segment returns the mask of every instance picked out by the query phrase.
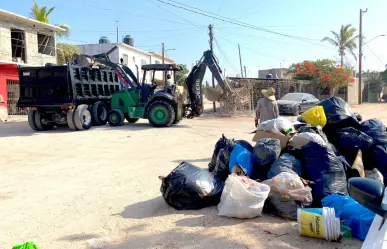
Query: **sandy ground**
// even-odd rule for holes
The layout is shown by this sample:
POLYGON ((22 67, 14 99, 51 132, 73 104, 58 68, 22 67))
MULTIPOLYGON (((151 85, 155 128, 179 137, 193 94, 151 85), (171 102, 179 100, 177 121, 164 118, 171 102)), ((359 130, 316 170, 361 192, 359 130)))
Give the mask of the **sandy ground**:
MULTIPOLYGON (((334 243, 298 236, 296 223, 268 216, 247 220, 232 219, 217 216, 216 206, 196 211, 177 211, 166 205, 160 194, 160 181, 157 176, 167 174, 181 161, 186 160, 199 166, 206 167, 213 150, 213 146, 222 133, 231 138, 252 140, 253 120, 244 118, 235 119, 203 117, 192 120, 185 120, 180 124, 171 128, 155 129, 145 122, 116 128, 107 126, 95 128, 84 132, 71 132, 67 129, 59 129, 47 132, 34 133, 25 122, 0 124, 0 248, 8 249, 17 244, 32 241, 36 243, 40 249, 88 248, 87 240, 94 238, 107 237, 111 238, 111 244, 104 247, 110 249, 143 248, 209 248, 213 249, 242 248, 274 248, 278 249, 291 248, 361 248, 361 243, 356 240, 345 240, 341 243, 334 243), (265 234, 266 229, 274 234, 265 234)), ((387 124, 387 104, 373 104, 356 108, 366 119, 376 117, 380 118, 387 124)))

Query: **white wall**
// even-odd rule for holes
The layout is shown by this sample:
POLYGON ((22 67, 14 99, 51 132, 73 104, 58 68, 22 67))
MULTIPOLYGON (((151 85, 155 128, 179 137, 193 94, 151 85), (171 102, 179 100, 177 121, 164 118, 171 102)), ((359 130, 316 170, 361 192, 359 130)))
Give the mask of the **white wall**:
MULTIPOLYGON (((120 59, 123 58, 125 64, 125 56, 126 54, 128 59, 127 66, 132 70, 135 75, 137 75, 137 70, 136 65, 138 66, 139 72, 139 81, 142 82, 143 76, 143 70, 141 70, 141 66, 147 64, 156 64, 156 62, 161 63, 162 59, 160 55, 153 54, 145 52, 141 50, 122 43, 117 44, 113 43, 108 44, 96 44, 80 45, 76 45, 81 49, 81 53, 91 55, 103 53, 108 51, 112 48, 117 45, 119 48, 109 55, 111 61, 115 63, 120 63, 120 59)), ((152 79, 152 73, 148 71, 146 78, 146 82, 150 83, 152 79)), ((156 72, 155 78, 161 80, 162 78, 162 72, 156 72)), ((165 63, 170 64, 174 63, 175 61, 165 57, 165 63)), ((173 74, 171 74, 173 82, 173 74)))

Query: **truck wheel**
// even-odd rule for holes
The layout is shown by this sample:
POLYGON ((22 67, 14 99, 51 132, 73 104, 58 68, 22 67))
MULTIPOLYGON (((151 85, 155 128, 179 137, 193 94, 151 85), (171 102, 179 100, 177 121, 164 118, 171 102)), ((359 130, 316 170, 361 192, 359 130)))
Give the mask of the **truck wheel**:
POLYGON ((74 115, 75 111, 72 109, 68 111, 67 114, 67 123, 70 129, 77 131, 78 130, 75 125, 74 120, 74 115))
POLYGON ((104 102, 100 101, 98 101, 92 106, 91 111, 90 110, 94 122, 95 122, 96 125, 104 125, 107 123, 108 117, 108 110, 107 106, 104 102))
POLYGON ((129 114, 124 114, 126 120, 130 123, 135 123, 140 119, 138 118, 130 118, 129 114))
POLYGON ((35 121, 36 127, 40 130, 45 131, 50 130, 54 128, 54 123, 49 121, 45 116, 46 115, 38 110, 35 114, 35 121))
POLYGON ((31 110, 30 112, 29 110, 28 117, 28 121, 29 125, 31 128, 32 129, 35 131, 39 131, 38 127, 36 126, 35 119, 36 110, 31 110))
POLYGON ((91 114, 88 109, 88 106, 86 105, 79 105, 75 111, 74 114, 74 123, 77 129, 80 130, 87 130, 91 128, 92 124, 92 119, 91 114))
POLYGON ((173 107, 170 103, 163 101, 155 101, 149 106, 147 114, 149 122, 154 126, 157 127, 168 127, 174 123, 175 119, 175 111, 173 107))
POLYGON ((113 109, 109 111, 108 118, 108 123, 112 126, 119 126, 123 125, 124 119, 124 115, 122 111, 118 109, 113 109))

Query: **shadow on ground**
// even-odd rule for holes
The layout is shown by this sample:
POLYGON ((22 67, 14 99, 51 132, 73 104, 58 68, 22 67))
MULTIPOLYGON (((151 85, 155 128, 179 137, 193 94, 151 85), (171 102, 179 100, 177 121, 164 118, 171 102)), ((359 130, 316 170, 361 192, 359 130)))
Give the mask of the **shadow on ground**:
POLYGON ((70 132, 69 128, 63 127, 56 127, 52 130, 48 131, 42 131, 38 132, 31 129, 27 122, 15 122, 13 123, 8 123, 0 124, 0 138, 4 137, 8 137, 29 136, 33 136, 38 134, 51 133, 61 133, 70 132))
POLYGON ((79 241, 88 240, 93 238, 97 238, 100 237, 100 236, 96 234, 91 234, 84 233, 80 234, 76 234, 63 237, 58 239, 58 240, 67 241, 79 241))
POLYGON ((124 125, 116 127, 111 126, 107 124, 108 125, 103 126, 95 127, 96 129, 101 130, 123 130, 136 131, 140 130, 159 129, 174 129, 189 128, 189 126, 184 125, 180 124, 169 126, 171 127, 166 127, 156 128, 151 125, 152 124, 146 123, 138 123, 134 124, 124 123, 124 125))
POLYGON ((174 160, 171 162, 179 164, 182 162, 195 163, 203 163, 201 162, 207 163, 212 159, 210 158, 205 158, 201 159, 192 159, 178 160, 174 160))

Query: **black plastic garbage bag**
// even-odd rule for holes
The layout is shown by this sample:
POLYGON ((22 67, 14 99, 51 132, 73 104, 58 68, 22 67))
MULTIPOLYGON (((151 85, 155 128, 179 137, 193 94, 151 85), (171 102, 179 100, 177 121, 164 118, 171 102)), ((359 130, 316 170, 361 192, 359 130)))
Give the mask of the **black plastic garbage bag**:
POLYGON ((206 170, 197 167, 187 162, 182 162, 167 176, 162 179, 162 184, 160 190, 167 204, 179 210, 192 210, 199 209, 210 206, 216 205, 220 202, 220 198, 224 187, 224 182, 214 176, 206 170))
POLYGON ((387 144, 387 134, 385 125, 379 120, 377 119, 371 119, 366 121, 361 124, 361 131, 365 133, 371 137, 374 141, 375 146, 376 145, 383 145, 387 144))
POLYGON ((278 192, 275 192, 270 194, 266 200, 263 208, 263 212, 267 214, 282 217, 282 218, 296 221, 297 219, 297 212, 298 208, 306 208, 310 207, 310 205, 306 205, 298 201, 291 197, 285 201, 284 200, 282 195, 278 192))
POLYGON ((271 165, 267 178, 270 179, 274 177, 283 172, 294 173, 300 176, 301 176, 302 172, 302 167, 301 162, 292 155, 288 153, 284 153, 271 165))
POLYGON ((336 130, 335 135, 331 137, 331 140, 334 144, 338 150, 339 154, 345 157, 349 165, 353 165, 359 150, 363 150, 371 147, 374 142, 372 138, 366 134, 357 129, 350 127, 344 128, 336 130))
POLYGON ((305 170, 303 178, 314 182, 314 185, 312 186, 313 202, 315 206, 321 206, 321 199, 331 194, 337 194, 348 195, 347 186, 347 181, 344 167, 342 161, 336 156, 332 150, 327 147, 314 142, 310 142, 297 151, 298 154, 297 158, 302 158, 305 170))
POLYGON ((219 153, 221 149, 225 148, 228 144, 233 142, 232 140, 225 138, 224 133, 220 139, 219 139, 215 145, 215 147, 211 160, 208 165, 208 168, 211 173, 214 169, 215 168, 218 156, 219 153))
POLYGON ((299 133, 305 133, 307 132, 319 134, 323 139, 326 143, 329 148, 337 155, 338 153, 336 147, 331 143, 330 142, 328 138, 324 132, 322 127, 320 126, 312 126, 308 124, 309 125, 304 126, 300 128, 299 133))
POLYGON ((266 180, 271 164, 277 160, 280 155, 281 151, 281 147, 280 142, 278 139, 267 138, 263 138, 258 141, 254 147, 253 156, 253 169, 251 177, 253 179, 266 180))
MULTIPOLYGON (((374 141, 373 146, 367 149, 362 150, 363 165, 365 170, 371 170, 377 168, 383 175, 384 179, 387 179, 387 155, 385 154, 387 149, 387 133, 386 128, 380 120, 376 119, 372 119, 366 121, 362 123, 362 131, 371 137, 374 141)), ((387 183, 387 181, 384 182, 387 183)))
POLYGON ((254 148, 248 141, 242 140, 236 140, 235 143, 238 144, 239 144, 250 152, 253 152, 254 148))
POLYGON ((218 154, 215 167, 212 173, 214 176, 219 178, 220 180, 225 181, 227 178, 230 172, 229 171, 229 167, 230 157, 233 150, 236 144, 234 140, 229 140, 224 148, 222 148, 218 154))
POLYGON ((327 119, 327 123, 323 130, 327 133, 330 133, 326 130, 330 131, 336 129, 349 127, 360 128, 360 124, 357 119, 355 115, 351 112, 350 107, 344 100, 338 97, 332 97, 323 101, 318 104, 323 107, 327 119))

